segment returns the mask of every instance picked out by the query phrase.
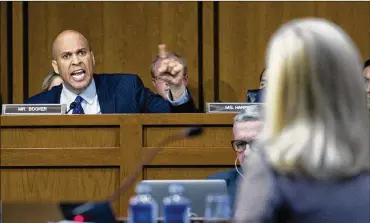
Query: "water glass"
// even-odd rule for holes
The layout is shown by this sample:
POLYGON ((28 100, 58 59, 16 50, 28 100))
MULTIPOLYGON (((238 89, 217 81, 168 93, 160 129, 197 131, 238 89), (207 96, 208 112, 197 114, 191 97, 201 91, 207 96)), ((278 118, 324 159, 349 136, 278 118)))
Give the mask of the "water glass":
POLYGON ((231 218, 230 199, 228 195, 227 195, 221 194, 223 195, 208 195, 206 199, 206 203, 204 219, 206 223, 210 223, 217 222, 221 220, 226 220, 231 218))

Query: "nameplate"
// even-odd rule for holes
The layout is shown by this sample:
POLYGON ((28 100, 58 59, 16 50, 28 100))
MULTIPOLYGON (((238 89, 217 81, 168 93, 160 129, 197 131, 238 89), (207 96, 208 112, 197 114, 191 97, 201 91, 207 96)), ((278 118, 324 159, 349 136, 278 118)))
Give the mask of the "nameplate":
POLYGON ((256 107, 256 105, 262 105, 262 103, 207 103, 206 106, 206 113, 238 113, 242 111, 251 107, 256 107))
POLYGON ((2 108, 2 114, 5 115, 58 115, 65 114, 66 112, 66 105, 64 104, 4 104, 2 108))

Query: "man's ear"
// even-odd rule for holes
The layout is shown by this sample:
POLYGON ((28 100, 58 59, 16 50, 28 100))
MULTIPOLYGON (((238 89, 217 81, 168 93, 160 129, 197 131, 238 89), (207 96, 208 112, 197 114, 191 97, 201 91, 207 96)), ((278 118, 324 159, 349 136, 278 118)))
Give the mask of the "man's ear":
POLYGON ((155 86, 155 80, 156 79, 152 78, 152 83, 155 88, 156 84, 155 86))
POLYGON ((93 64, 95 67, 95 59, 94 54, 91 50, 92 61, 93 59, 93 64))
POLYGON ((59 70, 56 60, 52 60, 52 65, 55 73, 59 74, 59 70))
POLYGON ((189 75, 185 74, 183 79, 183 83, 186 87, 188 84, 188 76, 189 75))

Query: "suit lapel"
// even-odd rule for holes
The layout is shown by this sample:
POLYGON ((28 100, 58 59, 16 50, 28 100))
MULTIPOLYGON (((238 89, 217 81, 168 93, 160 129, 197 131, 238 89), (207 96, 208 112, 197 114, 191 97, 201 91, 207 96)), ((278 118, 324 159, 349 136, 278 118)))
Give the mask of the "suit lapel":
POLYGON ((107 76, 103 76, 94 74, 94 80, 96 85, 96 89, 99 103, 102 115, 103 114, 116 113, 115 108, 115 96, 108 83, 107 84, 105 78, 107 78, 107 76))
POLYGON ((61 83, 60 85, 55 87, 50 90, 50 93, 51 91, 53 93, 52 98, 53 96, 53 100, 52 101, 58 104, 60 104, 61 93, 63 88, 63 86, 61 83))

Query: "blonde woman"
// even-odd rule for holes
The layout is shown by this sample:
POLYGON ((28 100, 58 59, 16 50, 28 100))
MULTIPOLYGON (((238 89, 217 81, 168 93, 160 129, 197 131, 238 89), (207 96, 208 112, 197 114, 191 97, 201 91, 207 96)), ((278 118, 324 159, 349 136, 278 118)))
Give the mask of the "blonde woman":
POLYGON ((54 72, 49 72, 47 76, 45 78, 42 85, 42 92, 49 91, 52 87, 57 86, 63 83, 63 81, 59 74, 58 74, 54 72))
POLYGON ((245 179, 240 185, 235 219, 239 222, 310 222, 317 223, 326 222, 366 223, 370 222, 370 189, 369 118, 366 106, 366 94, 363 81, 361 60, 358 51, 349 36, 339 27, 327 21, 319 19, 299 19, 286 24, 279 29, 270 42, 267 55, 267 76, 269 83, 266 93, 264 124, 258 146, 261 152, 249 154, 244 163, 245 179))

